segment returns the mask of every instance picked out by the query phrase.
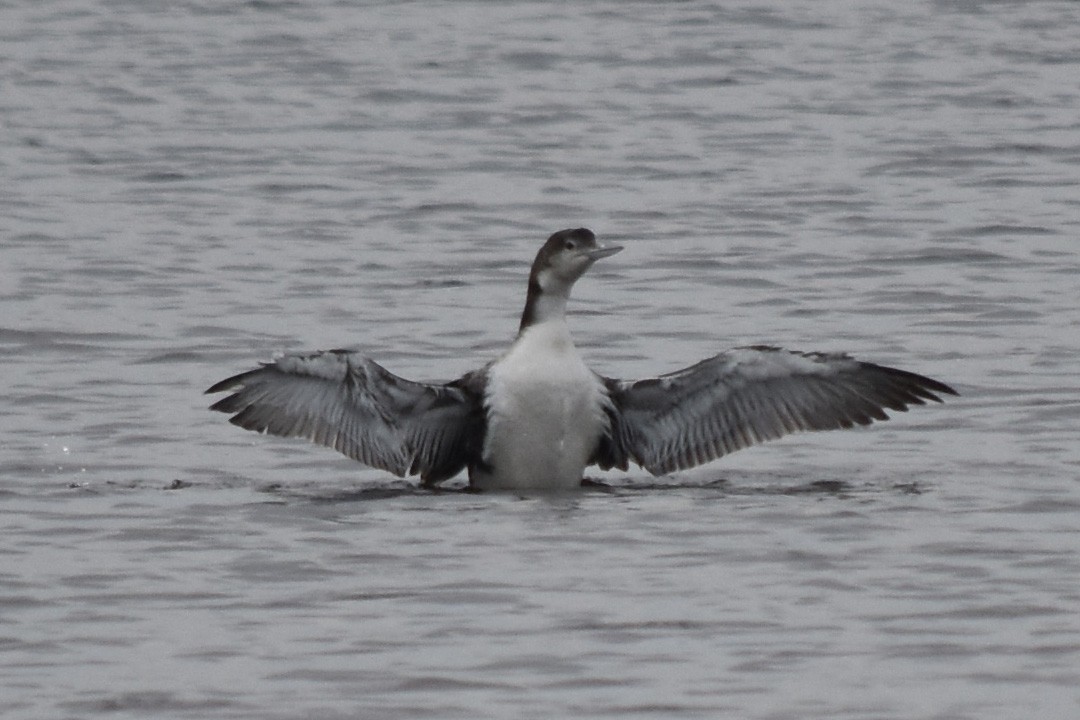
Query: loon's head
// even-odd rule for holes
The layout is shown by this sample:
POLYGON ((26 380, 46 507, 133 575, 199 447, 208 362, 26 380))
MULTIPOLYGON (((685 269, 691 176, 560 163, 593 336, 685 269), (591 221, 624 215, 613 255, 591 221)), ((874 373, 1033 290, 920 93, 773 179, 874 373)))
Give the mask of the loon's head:
POLYGON ((536 323, 563 317, 567 300, 573 285, 596 261, 621 251, 621 246, 599 246, 593 232, 584 228, 562 230, 553 234, 539 251, 533 263, 529 279, 528 295, 520 326, 519 332, 536 323))
POLYGON ((621 251, 622 246, 599 246, 593 232, 584 228, 562 230, 551 235, 535 257, 530 276, 530 286, 535 283, 540 291, 568 294, 571 287, 596 261, 621 251))

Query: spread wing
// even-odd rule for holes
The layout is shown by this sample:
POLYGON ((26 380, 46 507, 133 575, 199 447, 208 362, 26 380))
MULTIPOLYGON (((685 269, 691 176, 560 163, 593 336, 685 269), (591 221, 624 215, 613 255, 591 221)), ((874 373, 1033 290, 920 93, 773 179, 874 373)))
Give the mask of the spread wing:
POLYGON ((366 357, 349 351, 335 350, 302 355, 286 355, 253 370, 236 375, 211 386, 206 393, 233 392, 210 406, 212 410, 233 414, 229 421, 246 429, 287 437, 301 437, 335 449, 356 460, 401 476, 419 473, 426 485, 450 478, 466 466, 475 455, 485 420, 475 374, 445 385, 418 383, 398 377, 366 357))
POLYGON ((618 467, 625 470, 630 459, 656 475, 696 466, 740 449, 795 432, 844 428, 888 419, 885 409, 900 411, 929 400, 942 402, 938 394, 958 394, 945 384, 917 374, 855 360, 846 355, 794 352, 772 347, 759 346, 734 349, 668 375, 636 381, 605 380, 610 398, 610 434, 602 439, 594 461, 603 468, 618 467))

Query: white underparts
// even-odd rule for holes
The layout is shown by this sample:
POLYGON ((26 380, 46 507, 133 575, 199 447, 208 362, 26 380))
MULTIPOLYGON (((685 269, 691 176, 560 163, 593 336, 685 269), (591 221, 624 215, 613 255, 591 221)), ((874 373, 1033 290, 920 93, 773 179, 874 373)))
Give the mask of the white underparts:
POLYGON ((482 458, 487 469, 473 471, 472 484, 481 489, 537 489, 558 490, 578 487, 586 467, 607 424, 604 403, 608 402, 602 381, 585 364, 572 343, 564 318, 559 313, 557 317, 532 325, 525 329, 507 353, 490 368, 485 400, 489 420, 482 458))

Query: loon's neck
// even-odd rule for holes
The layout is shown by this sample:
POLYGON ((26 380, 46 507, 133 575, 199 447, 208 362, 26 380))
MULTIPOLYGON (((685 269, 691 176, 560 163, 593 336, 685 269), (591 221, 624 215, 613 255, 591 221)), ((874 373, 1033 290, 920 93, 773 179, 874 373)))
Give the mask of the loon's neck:
POLYGON ((566 321, 566 311, 570 287, 563 283, 553 282, 551 278, 543 278, 534 274, 529 281, 526 303, 522 314, 518 334, 519 338, 530 327, 544 323, 559 323, 565 325, 566 321))

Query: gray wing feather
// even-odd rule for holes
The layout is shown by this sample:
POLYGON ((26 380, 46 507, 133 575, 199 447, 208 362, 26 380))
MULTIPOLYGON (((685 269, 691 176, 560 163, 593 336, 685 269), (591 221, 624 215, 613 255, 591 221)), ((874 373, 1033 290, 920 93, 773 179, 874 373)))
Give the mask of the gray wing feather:
POLYGON ((210 387, 206 393, 233 392, 210 406, 214 410, 233 414, 229 421, 245 429, 288 437, 301 437, 337 450, 361 462, 399 475, 420 474, 426 483, 435 483, 453 476, 470 462, 482 431, 484 417, 474 377, 468 376, 449 384, 425 384, 402 379, 359 353, 338 350, 301 355, 286 355, 253 370, 226 379, 210 387))
POLYGON ((635 381, 605 379, 610 399, 610 436, 604 438, 594 460, 603 467, 625 467, 630 459, 656 475, 696 466, 748 446, 800 431, 839 429, 888 419, 885 409, 900 411, 929 400, 942 402, 938 394, 957 394, 951 387, 932 379, 905 371, 854 360, 847 355, 793 352, 771 347, 755 346, 725 352, 687 368, 661 377, 635 381))

